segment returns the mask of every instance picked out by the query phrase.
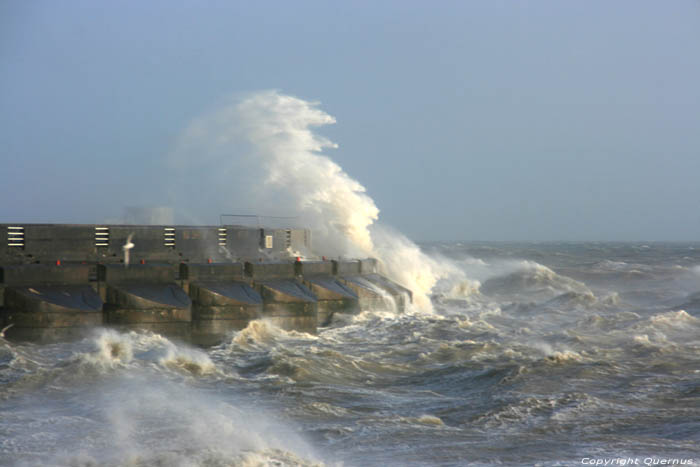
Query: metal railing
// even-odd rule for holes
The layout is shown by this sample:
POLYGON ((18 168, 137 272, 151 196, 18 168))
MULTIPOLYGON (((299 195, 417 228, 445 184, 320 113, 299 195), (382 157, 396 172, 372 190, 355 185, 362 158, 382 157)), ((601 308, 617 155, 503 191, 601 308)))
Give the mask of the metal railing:
POLYGON ((262 227, 290 227, 298 221, 298 216, 278 216, 256 215, 232 214, 220 214, 220 225, 238 225, 261 228, 262 227), (225 222, 225 218, 232 220, 229 222, 225 222))

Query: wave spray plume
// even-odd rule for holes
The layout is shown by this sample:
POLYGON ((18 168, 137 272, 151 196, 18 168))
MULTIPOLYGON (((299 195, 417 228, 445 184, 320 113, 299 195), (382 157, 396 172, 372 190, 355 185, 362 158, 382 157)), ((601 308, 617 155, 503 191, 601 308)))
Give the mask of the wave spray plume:
POLYGON ((262 91, 240 98, 227 100, 223 106, 193 121, 179 140, 171 162, 191 176, 193 171, 200 170, 204 179, 213 184, 211 195, 232 204, 237 200, 244 199, 248 208, 267 213, 273 209, 278 213, 297 216, 302 223, 314 231, 314 251, 329 256, 378 257, 385 274, 413 291, 416 304, 423 309, 431 309, 428 293, 443 272, 443 266, 424 255, 416 245, 404 236, 378 225, 379 210, 362 185, 346 173, 339 165, 323 154, 323 150, 338 147, 333 142, 315 133, 314 128, 335 123, 335 119, 318 108, 319 104, 273 91, 262 91))

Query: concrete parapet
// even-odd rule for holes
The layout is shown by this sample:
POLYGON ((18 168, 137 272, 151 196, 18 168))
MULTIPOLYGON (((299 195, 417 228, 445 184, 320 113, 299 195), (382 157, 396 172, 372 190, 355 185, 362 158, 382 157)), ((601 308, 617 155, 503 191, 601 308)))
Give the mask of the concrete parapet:
POLYGON ((177 275, 178 268, 172 264, 154 263, 148 264, 134 264, 127 266, 120 264, 100 264, 98 267, 98 281, 110 284, 141 283, 168 283, 175 282, 177 275))
POLYGON ((58 260, 63 262, 78 261, 113 263, 124 262, 123 246, 130 237, 134 245, 130 252, 131 260, 162 261, 176 263, 180 261, 200 262, 209 259, 216 262, 235 260, 253 260, 259 258, 262 250, 265 257, 289 258, 289 250, 306 250, 310 245, 310 233, 303 229, 275 229, 228 225, 224 226, 212 226, 81 224, 0 224, 0 234, 5 234, 7 239, 6 248, 0 247, 0 264, 52 263, 58 260))
POLYGON ((187 280, 193 282, 225 281, 230 280, 242 280, 244 277, 244 267, 242 263, 182 263, 180 266, 180 279, 187 280))
POLYGON ((360 260, 361 268, 361 274, 372 274, 378 272, 378 260, 374 258, 368 258, 360 260))
POLYGON ((353 276, 361 274, 361 264, 359 260, 332 260, 333 268, 333 274, 341 276, 353 276))
POLYGON ((85 261, 95 253, 94 238, 94 229, 90 226, 63 224, 32 224, 22 225, 14 224, 5 226, 8 230, 13 228, 20 229, 21 235, 21 242, 15 242, 14 245, 22 245, 8 249, 7 253, 8 259, 23 262, 43 261, 52 263, 58 260, 65 262, 72 261, 85 261))
POLYGON ((0 267, 0 283, 6 286, 35 285, 63 285, 88 284, 90 276, 90 265, 76 264, 66 264, 62 265, 46 264, 24 264, 20 265, 9 265, 0 267))
POLYGON ((285 262, 267 262, 263 263, 245 262, 245 274, 249 277, 256 281, 272 279, 290 279, 296 277, 295 263, 290 261, 285 262))
POLYGON ((356 260, 333 260, 333 274, 341 276, 351 276, 369 274, 378 272, 378 261, 373 258, 366 258, 368 259, 356 260))
POLYGON ((165 236, 166 232, 164 229, 170 227, 135 225, 121 225, 119 226, 104 226, 105 232, 108 232, 108 240, 98 243, 103 246, 96 246, 96 256, 99 261, 106 263, 118 263, 124 261, 124 254, 123 247, 130 239, 134 246, 130 250, 129 254, 132 265, 142 260, 150 262, 177 262, 180 258, 175 248, 166 245, 165 236))
POLYGON ((314 276, 319 276, 324 275, 329 276, 334 274, 335 264, 331 261, 298 261, 294 263, 295 268, 294 269, 296 275, 305 277, 314 276))

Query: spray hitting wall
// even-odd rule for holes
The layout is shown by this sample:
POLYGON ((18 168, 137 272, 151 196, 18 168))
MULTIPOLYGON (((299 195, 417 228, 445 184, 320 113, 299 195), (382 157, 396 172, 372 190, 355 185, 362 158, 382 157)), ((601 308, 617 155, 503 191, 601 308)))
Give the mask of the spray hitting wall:
POLYGON ((424 309, 431 309, 427 294, 444 271, 444 267, 424 255, 416 245, 399 233, 390 231, 377 224, 379 210, 362 185, 324 154, 323 150, 337 147, 334 143, 313 132, 314 128, 335 123, 335 119, 318 108, 319 104, 271 91, 265 91, 226 101, 223 106, 194 120, 180 138, 171 158, 172 165, 191 181, 206 182, 206 189, 186 190, 199 196, 185 204, 204 206, 211 205, 213 200, 224 210, 243 207, 262 213, 293 215, 314 231, 314 247, 317 253, 329 256, 373 256, 380 259, 385 274, 414 291, 415 304, 424 309))

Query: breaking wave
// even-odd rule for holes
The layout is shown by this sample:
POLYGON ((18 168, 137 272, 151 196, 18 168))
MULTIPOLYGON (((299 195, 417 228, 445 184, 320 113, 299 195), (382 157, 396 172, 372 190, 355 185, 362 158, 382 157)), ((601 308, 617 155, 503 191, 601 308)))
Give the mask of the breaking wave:
POLYGON ((292 330, 290 331, 283 329, 274 324, 271 320, 263 319, 251 321, 245 328, 233 334, 231 341, 228 349, 239 348, 237 349, 256 350, 274 347, 275 345, 280 344, 303 341, 308 342, 313 342, 317 337, 307 333, 292 330))
POLYGON ((548 267, 531 261, 523 261, 515 265, 515 270, 505 275, 491 278, 485 281, 481 287, 482 293, 502 297, 527 297, 538 300, 550 298, 566 293, 572 293, 590 297, 594 294, 584 283, 562 275, 558 274, 548 267))
MULTIPOLYGON (((269 414, 258 404, 252 410, 242 394, 230 393, 223 399, 214 391, 204 391, 196 384, 183 384, 183 380, 208 377, 210 381, 229 381, 231 372, 219 371, 207 352, 170 341, 157 334, 100 330, 95 336, 67 347, 62 345, 20 347, 37 363, 31 374, 24 372, 14 384, 8 384, 12 395, 22 389, 21 417, 4 413, 3 428, 13 433, 12 446, 0 442, 0 449, 26 452, 23 460, 15 465, 114 465, 172 465, 179 466, 202 465, 321 465, 313 451, 295 429, 269 414), (39 438, 43 447, 38 451, 33 447, 39 438), (35 421, 30 426, 22 421, 27 418, 35 421), (54 360, 43 361, 50 354, 54 360), (66 348, 75 348, 74 352, 66 352, 66 348)), ((0 365, 0 375, 6 373, 0 365)))
POLYGON ((161 335, 148 332, 135 332, 121 333, 111 329, 101 329, 96 332, 95 337, 89 340, 93 347, 90 351, 84 352, 77 355, 78 361, 86 363, 104 369, 112 369, 120 367, 141 367, 154 364, 166 369, 175 370, 198 376, 209 374, 217 370, 214 364, 205 352, 182 344, 176 344, 161 335))
MULTIPOLYGON (((335 123, 336 119, 319 109, 319 104, 273 91, 263 91, 240 98, 227 100, 220 108, 193 121, 181 137, 171 157, 171 164, 192 180, 192 171, 202 171, 211 182, 217 200, 249 199, 252 204, 247 208, 266 213, 271 210, 298 217, 301 223, 314 231, 314 253, 318 256, 375 257, 379 259, 382 272, 413 292, 416 305, 425 310, 432 309, 428 294, 439 279, 456 270, 453 266, 436 261, 424 253, 408 238, 378 223, 379 210, 362 185, 324 154, 324 150, 335 148, 335 144, 314 132, 316 128, 335 123)), ((200 199, 199 206, 209 205, 209 199, 200 199)))
POLYGON ((83 361, 106 367, 110 367, 120 364, 126 364, 131 362, 133 358, 133 350, 134 338, 127 334, 122 334, 112 330, 100 330, 94 342, 96 348, 94 351, 82 354, 83 361))

